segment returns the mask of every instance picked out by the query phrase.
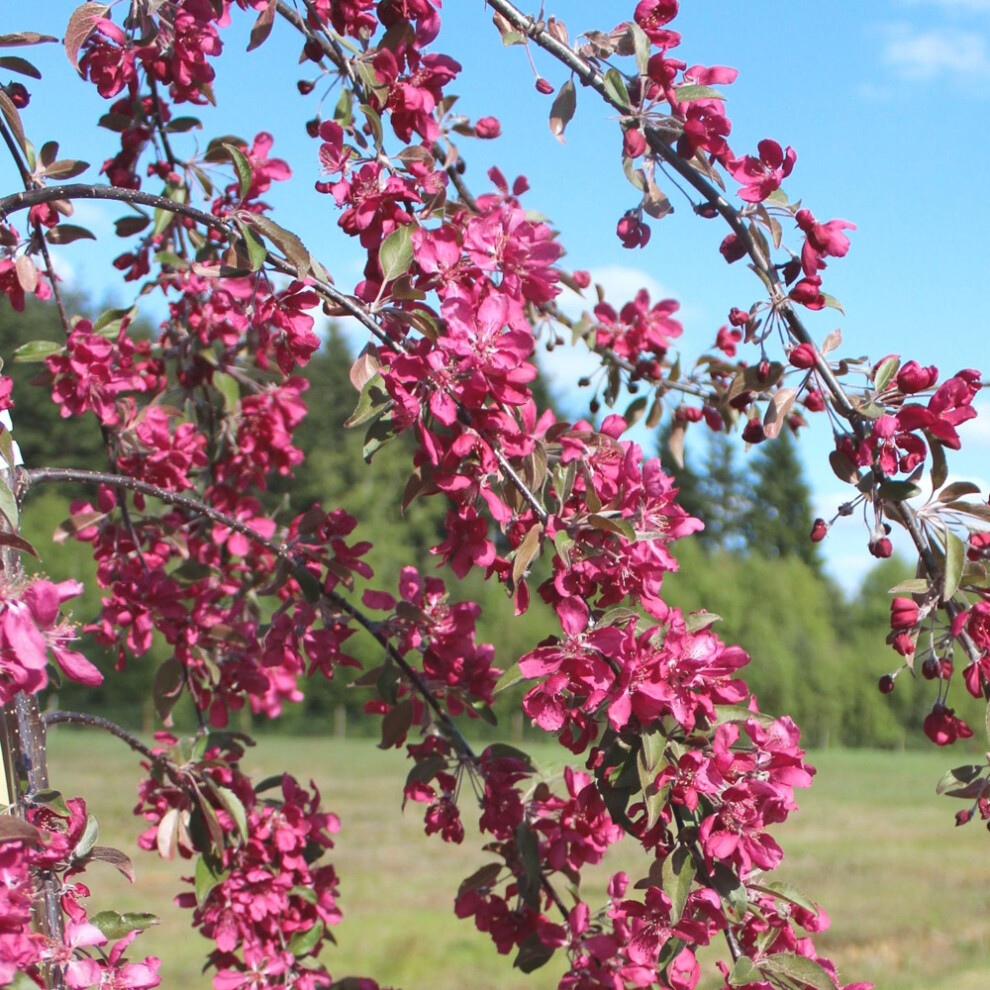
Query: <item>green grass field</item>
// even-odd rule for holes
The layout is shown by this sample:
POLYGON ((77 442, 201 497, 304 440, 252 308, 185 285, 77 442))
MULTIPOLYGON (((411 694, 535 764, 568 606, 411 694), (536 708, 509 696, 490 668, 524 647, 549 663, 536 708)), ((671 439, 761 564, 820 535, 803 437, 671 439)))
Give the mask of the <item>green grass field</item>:
MULTIPOLYGON (((802 811, 776 833, 787 854, 778 876, 797 885, 824 906, 834 923, 818 944, 835 960, 845 981, 871 980, 885 990, 984 990, 990 983, 990 836, 978 822, 956 830, 951 817, 960 804, 934 795, 934 785, 946 767, 972 761, 960 752, 893 753, 837 751, 813 754, 819 771, 815 787, 801 798, 802 811)), ((487 860, 471 836, 458 848, 424 835, 418 808, 399 811, 406 763, 402 753, 378 751, 371 741, 266 739, 245 759, 245 769, 259 777, 285 768, 320 785, 326 807, 340 815, 342 826, 333 860, 341 877, 342 924, 335 929, 338 946, 327 949, 325 961, 333 976, 367 975, 405 990, 549 990, 560 970, 552 965, 528 977, 512 969, 510 957, 498 957, 488 938, 454 917, 450 906, 459 881, 487 860)), ((135 945, 163 957, 163 986, 193 990, 211 985, 200 971, 207 944, 187 928, 187 915, 170 904, 190 863, 166 863, 135 848, 140 822, 131 816, 140 769, 128 750, 114 739, 60 728, 49 739, 53 786, 67 795, 83 795, 101 823, 100 843, 125 849, 134 859, 139 883, 133 888, 109 867, 97 863, 87 875, 92 909, 151 910, 163 921, 135 945)), ((620 847, 587 889, 601 898, 603 878, 614 869, 638 870, 638 858, 620 847)), ((546 746, 533 754, 550 769, 561 764, 563 751, 546 746)))

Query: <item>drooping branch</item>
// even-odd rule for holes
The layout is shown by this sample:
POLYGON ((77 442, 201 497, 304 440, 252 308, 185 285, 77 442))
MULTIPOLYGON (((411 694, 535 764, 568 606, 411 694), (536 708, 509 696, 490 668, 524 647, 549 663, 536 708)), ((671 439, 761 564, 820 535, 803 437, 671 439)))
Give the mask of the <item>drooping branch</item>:
POLYGON ((121 726, 103 717, 86 713, 63 710, 53 710, 42 713, 41 718, 45 726, 64 725, 77 725, 98 728, 123 741, 133 750, 154 762, 167 762, 132 734, 121 726))

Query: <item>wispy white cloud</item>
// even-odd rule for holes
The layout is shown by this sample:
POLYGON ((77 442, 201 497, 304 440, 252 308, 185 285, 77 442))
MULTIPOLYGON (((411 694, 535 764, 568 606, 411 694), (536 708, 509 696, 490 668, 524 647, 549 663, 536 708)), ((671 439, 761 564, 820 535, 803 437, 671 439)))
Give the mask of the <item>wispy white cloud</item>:
POLYGON ((990 81, 990 48, 985 34, 979 31, 944 28, 921 29, 901 23, 889 25, 885 28, 882 56, 883 63, 898 76, 909 81, 929 82, 944 78, 990 81))

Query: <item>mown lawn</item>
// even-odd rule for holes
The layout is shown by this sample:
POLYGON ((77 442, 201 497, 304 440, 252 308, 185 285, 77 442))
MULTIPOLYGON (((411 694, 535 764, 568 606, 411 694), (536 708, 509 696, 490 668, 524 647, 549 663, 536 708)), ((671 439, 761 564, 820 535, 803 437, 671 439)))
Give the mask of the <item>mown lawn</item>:
MULTIPOLYGON (((817 785, 802 798, 802 811, 776 833, 787 855, 779 874, 821 902, 832 918, 832 929, 819 940, 846 980, 871 980, 885 990, 984 990, 990 983, 990 836, 978 822, 956 830, 951 818, 959 803, 934 796, 934 785, 946 767, 972 760, 962 753, 816 752, 817 785)), ((509 958, 498 956, 487 938, 453 916, 450 903, 460 880, 488 860, 471 834, 460 848, 424 836, 418 808, 399 809, 406 762, 401 752, 379 752, 371 741, 265 739, 248 756, 244 768, 260 777, 286 768, 321 787, 325 805, 342 820, 334 861, 340 876, 344 922, 335 930, 338 946, 327 949, 326 964, 335 977, 364 974, 405 990, 540 990, 555 987, 559 968, 552 965, 528 977, 512 969, 509 958)), ((132 887, 108 867, 98 863, 85 879, 93 890, 92 909, 151 910, 163 921, 135 944, 163 957, 163 986, 193 990, 211 985, 200 971, 207 944, 187 928, 185 914, 170 904, 190 866, 185 862, 165 863, 134 845, 142 824, 131 816, 140 769, 123 744, 98 734, 59 729, 49 739, 53 786, 67 795, 83 795, 101 823, 101 844, 118 846, 134 857, 139 885, 132 887)), ((601 898, 605 874, 615 869, 637 870, 638 858, 622 848, 587 888, 601 898)), ((533 752, 550 769, 561 766, 563 751, 546 746, 533 752)))

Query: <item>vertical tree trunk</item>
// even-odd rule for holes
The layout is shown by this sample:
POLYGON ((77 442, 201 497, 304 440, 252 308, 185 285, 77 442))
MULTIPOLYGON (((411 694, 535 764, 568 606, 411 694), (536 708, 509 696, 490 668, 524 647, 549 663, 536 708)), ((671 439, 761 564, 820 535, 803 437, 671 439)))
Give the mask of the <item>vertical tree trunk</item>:
MULTIPOLYGON (((36 794, 49 788, 45 729, 37 696, 21 692, 12 701, 0 708, 0 751, 3 761, 3 777, 6 790, 6 801, 13 813, 24 817, 36 794)), ((36 925, 43 934, 54 942, 62 943, 63 938, 63 921, 59 898, 58 878, 48 871, 39 871, 37 876, 36 925)), ((16 588, 24 578, 19 551, 9 546, 0 546, 0 587, 16 588)), ((65 987, 61 967, 52 967, 46 975, 46 984, 55 990, 65 987)), ((16 468, 9 468, 0 473, 0 477, 12 492, 16 492, 16 468)), ((0 532, 16 533, 16 527, 0 513, 0 532)))

